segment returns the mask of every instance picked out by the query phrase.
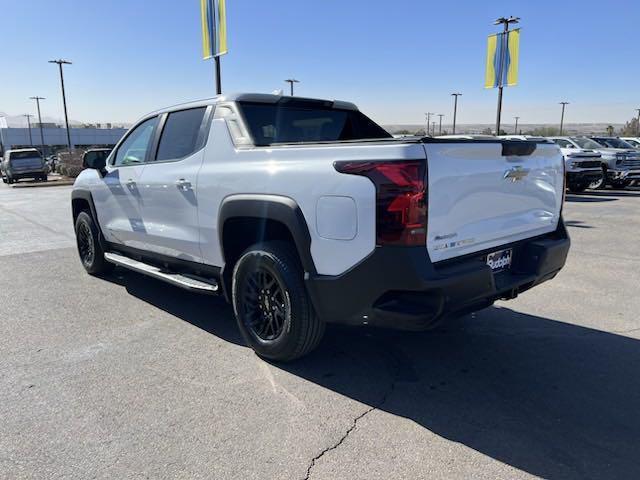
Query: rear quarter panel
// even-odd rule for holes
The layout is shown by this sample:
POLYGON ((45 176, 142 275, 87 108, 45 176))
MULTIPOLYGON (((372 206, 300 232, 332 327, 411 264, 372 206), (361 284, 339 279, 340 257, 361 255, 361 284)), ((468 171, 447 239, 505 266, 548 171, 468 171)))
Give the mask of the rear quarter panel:
POLYGON ((340 160, 394 160, 424 158, 424 151, 419 144, 368 145, 364 144, 281 147, 236 147, 233 143, 224 119, 214 119, 205 151, 205 157, 197 182, 199 219, 201 230, 201 246, 204 263, 222 267, 224 262, 219 242, 218 221, 219 208, 225 198, 238 194, 265 194, 289 197, 298 204, 305 218, 311 238, 311 254, 318 274, 337 275, 343 273, 369 255, 375 247, 375 187, 367 178, 337 173, 332 164, 340 160), (325 208, 343 203, 347 204, 351 198, 356 208, 325 208), (325 234, 337 238, 327 238, 320 235, 317 225, 321 225, 325 234), (343 197, 337 201, 320 201, 324 197, 343 197), (327 228, 327 223, 336 223, 336 229, 327 228))

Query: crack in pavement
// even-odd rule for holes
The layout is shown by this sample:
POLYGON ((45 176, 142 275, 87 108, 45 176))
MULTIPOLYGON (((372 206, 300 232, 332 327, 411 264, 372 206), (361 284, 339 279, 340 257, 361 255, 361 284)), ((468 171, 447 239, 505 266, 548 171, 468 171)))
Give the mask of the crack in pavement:
POLYGON ((395 363, 390 385, 388 389, 384 393, 380 401, 377 405, 371 406, 353 419, 351 425, 337 442, 330 446, 322 450, 319 454, 312 458, 307 468, 306 474, 303 480, 309 480, 313 469, 316 464, 316 462, 326 454, 340 447, 349 436, 355 429, 359 421, 373 411, 383 406, 394 391, 399 376, 400 362, 389 351, 384 351, 384 354, 389 355, 394 363, 395 363))

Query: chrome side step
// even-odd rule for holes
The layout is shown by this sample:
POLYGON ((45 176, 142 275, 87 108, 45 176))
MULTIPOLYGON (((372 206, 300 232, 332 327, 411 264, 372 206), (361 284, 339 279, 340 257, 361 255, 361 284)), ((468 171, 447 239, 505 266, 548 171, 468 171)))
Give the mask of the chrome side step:
POLYGON ((104 256, 106 260, 117 265, 155 278, 185 289, 201 293, 212 294, 218 293, 218 284, 213 280, 195 278, 184 274, 165 272, 159 268, 140 261, 135 260, 116 253, 109 252, 105 252, 104 256))

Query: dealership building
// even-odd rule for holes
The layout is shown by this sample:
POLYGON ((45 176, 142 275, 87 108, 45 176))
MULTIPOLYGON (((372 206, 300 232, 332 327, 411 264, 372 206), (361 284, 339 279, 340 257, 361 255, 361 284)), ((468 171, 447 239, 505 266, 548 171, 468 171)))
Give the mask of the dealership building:
MULTIPOLYGON (((67 133, 65 128, 58 127, 54 124, 43 124, 42 135, 44 142, 41 139, 41 130, 37 124, 31 128, 31 136, 28 128, 0 128, 0 141, 2 148, 2 152, 9 149, 22 148, 34 146, 38 148, 44 143, 44 155, 48 155, 62 149, 67 149, 67 133)), ((94 146, 113 147, 127 130, 123 128, 97 128, 93 126, 86 128, 70 128, 70 137, 73 148, 86 148, 94 146)))

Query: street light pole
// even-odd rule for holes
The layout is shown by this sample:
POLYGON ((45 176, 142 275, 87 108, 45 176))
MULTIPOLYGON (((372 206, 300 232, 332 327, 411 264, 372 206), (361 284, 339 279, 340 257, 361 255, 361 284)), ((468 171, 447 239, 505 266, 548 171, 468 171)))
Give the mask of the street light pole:
POLYGON ((40 100, 44 100, 45 98, 46 97, 34 96, 29 99, 35 100, 37 105, 37 109, 39 126, 41 141, 41 145, 42 153, 43 155, 45 154, 44 147, 45 149, 43 130, 41 115, 40 104, 40 100))
POLYGON ((67 109, 65 89, 64 82, 63 69, 62 64, 72 64, 72 62, 61 59, 56 60, 50 60, 49 63, 54 63, 58 65, 59 69, 63 102, 64 113, 65 119, 65 123, 67 135, 67 140, 69 151, 73 150, 72 149, 72 145, 71 143, 69 126, 67 109))
POLYGON ((434 120, 432 123, 432 136, 435 136, 435 127, 436 123, 434 120))
POLYGON ((444 115, 445 114, 438 114, 439 120, 439 135, 443 134, 442 133, 442 119, 444 115))
POLYGON ((517 136, 518 130, 518 122, 520 118, 520 117, 517 116, 513 118, 515 118, 515 127, 514 134, 516 134, 517 136))
POLYGON ((565 112, 565 108, 569 103, 570 102, 563 101, 563 102, 558 103, 562 105, 562 109, 560 127, 560 136, 562 136, 563 132, 564 116, 565 112))
POLYGON ((452 134, 455 134, 456 130, 456 126, 457 110, 458 97, 463 95, 460 93, 453 93, 450 95, 454 96, 454 104, 453 121, 452 134))
POLYGON ((503 90, 503 79, 506 60, 506 55, 508 47, 508 41, 509 25, 512 23, 518 23, 521 18, 512 16, 508 18, 500 17, 494 23, 494 25, 498 25, 502 24, 504 28, 502 35, 502 48, 500 54, 500 62, 498 72, 498 102, 496 120, 496 136, 500 135, 501 117, 503 90))
POLYGON ((284 81, 290 84, 290 95, 293 96, 294 96, 294 83, 300 83, 300 81, 294 78, 290 78, 292 79, 287 79, 284 81))
POLYGON ((638 113, 637 124, 637 129, 636 127, 637 135, 639 138, 640 136, 640 108, 638 109, 636 109, 638 113))
POLYGON ((425 112, 426 120, 426 135, 429 136, 430 134, 430 129, 431 119, 430 121, 431 115, 433 115, 435 114, 431 112, 427 112, 426 114, 425 112))
POLYGON ((26 117, 28 125, 28 131, 29 135, 30 145, 33 146, 33 141, 32 137, 31 126, 30 117, 34 116, 30 114, 25 114, 22 116, 26 117))

